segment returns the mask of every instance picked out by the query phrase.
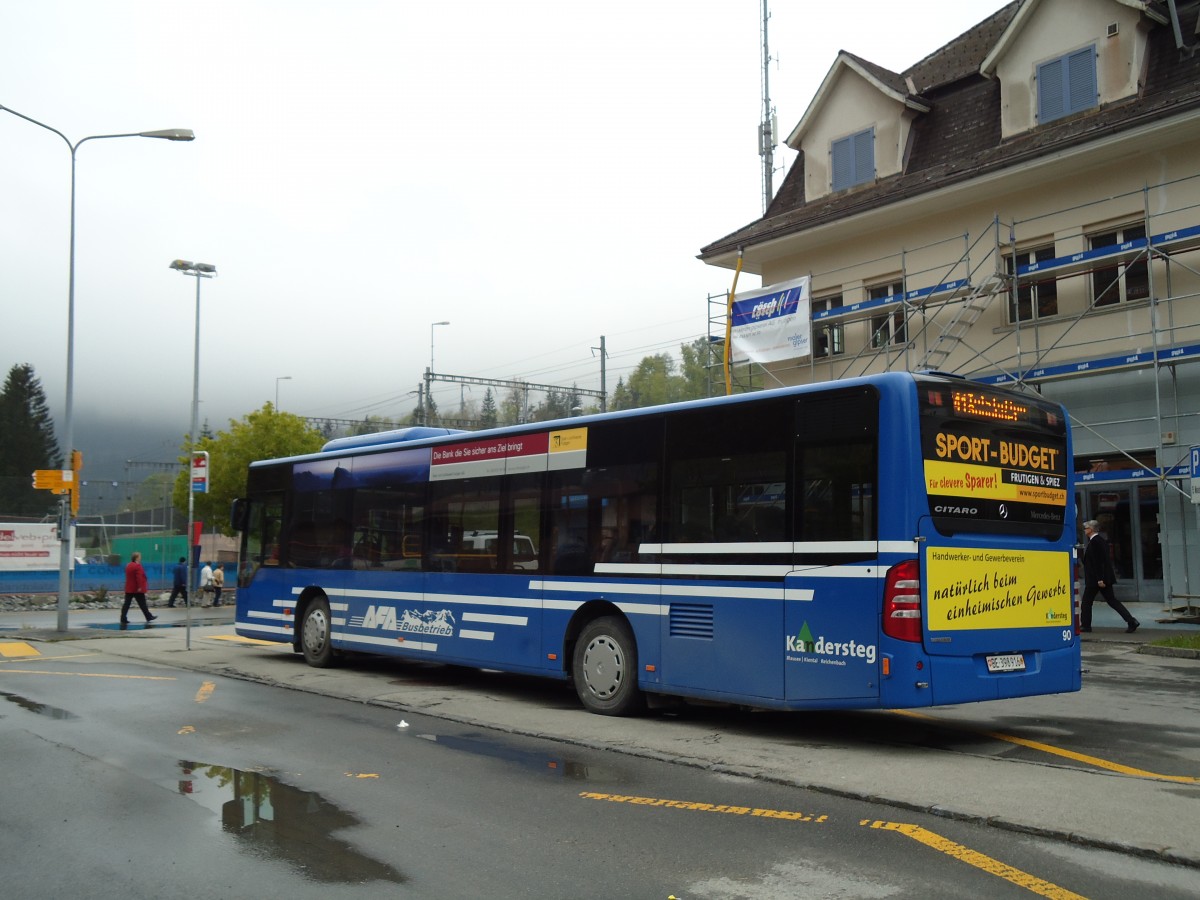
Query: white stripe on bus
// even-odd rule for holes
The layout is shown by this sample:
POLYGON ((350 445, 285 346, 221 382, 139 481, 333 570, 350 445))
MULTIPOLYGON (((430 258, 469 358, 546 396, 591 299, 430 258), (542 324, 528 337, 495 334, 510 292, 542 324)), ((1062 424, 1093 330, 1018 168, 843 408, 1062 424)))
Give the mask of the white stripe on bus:
POLYGON ((841 556, 852 554, 903 553, 914 554, 919 550, 916 541, 867 541, 763 542, 747 541, 743 542, 713 542, 640 544, 637 552, 642 555, 701 554, 757 555, 769 553, 784 554, 815 554, 819 553, 841 556))
POLYGON ((478 622, 482 623, 524 626, 528 625, 528 617, 524 616, 512 616, 471 612, 464 612, 461 616, 462 621, 478 622))
POLYGON ((351 634, 344 632, 331 632, 333 638, 341 642, 363 644, 374 646, 384 646, 393 648, 431 652, 436 652, 439 646, 435 643, 390 637, 380 637, 351 634))

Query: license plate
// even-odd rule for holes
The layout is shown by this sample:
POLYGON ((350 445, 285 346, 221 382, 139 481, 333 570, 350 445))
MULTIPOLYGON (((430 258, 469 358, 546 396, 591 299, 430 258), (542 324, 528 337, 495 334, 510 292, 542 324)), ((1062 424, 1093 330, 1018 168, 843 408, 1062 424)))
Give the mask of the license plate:
POLYGON ((986 657, 986 663, 988 671, 994 673, 1000 672, 1025 671, 1025 661, 1022 654, 1007 654, 1005 655, 990 655, 986 657))

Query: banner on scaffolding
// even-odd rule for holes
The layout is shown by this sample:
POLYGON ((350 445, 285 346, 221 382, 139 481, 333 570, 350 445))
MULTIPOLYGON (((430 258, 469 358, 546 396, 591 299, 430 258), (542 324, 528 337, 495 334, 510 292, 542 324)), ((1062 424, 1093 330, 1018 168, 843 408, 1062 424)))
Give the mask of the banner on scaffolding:
POLYGON ((735 362, 750 361, 764 363, 792 359, 809 355, 811 346, 810 277, 804 277, 735 295, 731 317, 731 359, 735 362))

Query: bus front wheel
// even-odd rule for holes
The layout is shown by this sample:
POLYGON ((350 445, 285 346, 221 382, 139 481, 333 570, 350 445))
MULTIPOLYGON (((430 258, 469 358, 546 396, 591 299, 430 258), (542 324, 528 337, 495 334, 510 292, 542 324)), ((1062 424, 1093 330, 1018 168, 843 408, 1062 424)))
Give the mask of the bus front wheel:
POLYGON ((301 625, 301 646, 306 662, 313 667, 325 668, 333 665, 334 655, 331 640, 331 618, 329 605, 326 599, 322 597, 311 601, 305 610, 301 625))
POLYGON ((582 631, 574 649, 572 664, 572 673, 576 692, 585 708, 594 713, 617 716, 636 714, 644 708, 644 696, 637 686, 637 655, 635 639, 627 623, 617 617, 602 617, 588 624, 582 631))

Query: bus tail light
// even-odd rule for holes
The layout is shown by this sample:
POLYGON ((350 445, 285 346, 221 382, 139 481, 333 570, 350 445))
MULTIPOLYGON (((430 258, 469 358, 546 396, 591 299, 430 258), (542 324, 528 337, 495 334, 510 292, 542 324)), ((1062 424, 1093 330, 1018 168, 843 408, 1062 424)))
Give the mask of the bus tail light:
POLYGON ((914 559, 904 561, 890 568, 886 575, 883 608, 883 631, 885 635, 904 641, 920 642, 922 637, 921 586, 918 562, 914 559))

